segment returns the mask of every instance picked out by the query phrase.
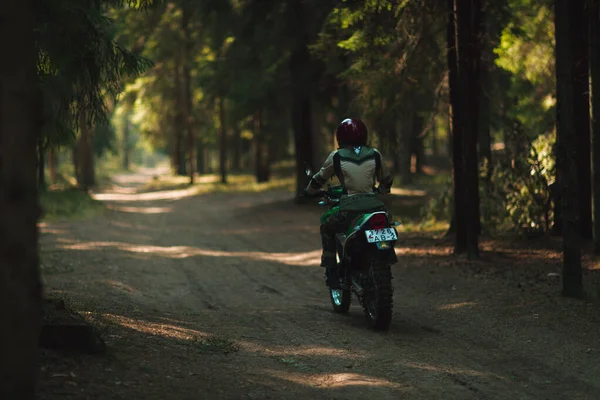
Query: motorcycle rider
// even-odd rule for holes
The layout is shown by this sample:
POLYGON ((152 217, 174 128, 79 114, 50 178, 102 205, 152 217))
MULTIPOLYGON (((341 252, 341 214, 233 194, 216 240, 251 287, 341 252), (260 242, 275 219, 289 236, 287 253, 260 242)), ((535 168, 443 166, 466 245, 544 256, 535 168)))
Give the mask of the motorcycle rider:
POLYGON ((376 191, 382 194, 389 193, 393 180, 391 176, 384 174, 382 155, 374 148, 367 146, 368 131, 366 125, 359 119, 346 118, 340 123, 336 131, 336 137, 339 148, 330 153, 320 170, 312 177, 306 189, 307 194, 312 195, 316 194, 335 173, 343 188, 343 193, 339 206, 333 208, 321 218, 322 257, 320 265, 326 269, 326 284, 332 289, 339 289, 340 285, 336 257, 336 243, 335 234, 347 228, 348 224, 361 212, 383 210, 385 205, 374 196, 376 180, 380 183, 376 191))

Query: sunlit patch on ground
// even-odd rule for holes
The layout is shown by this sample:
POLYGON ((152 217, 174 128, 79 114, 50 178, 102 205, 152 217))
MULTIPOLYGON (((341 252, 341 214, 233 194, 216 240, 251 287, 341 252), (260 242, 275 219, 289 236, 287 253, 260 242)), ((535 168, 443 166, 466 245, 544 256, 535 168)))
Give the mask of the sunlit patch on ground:
POLYGON ((439 372, 449 374, 458 375, 462 375, 478 377, 491 377, 503 380, 507 378, 505 378, 499 375, 488 372, 484 372, 466 368, 459 368, 451 366, 445 365, 434 365, 425 363, 409 362, 399 362, 399 364, 413 368, 433 372, 439 372))
POLYGON ((108 205, 107 208, 113 210, 121 212, 133 213, 150 214, 160 214, 170 212, 172 211, 172 207, 142 207, 124 206, 108 205))
POLYGON ((128 174, 119 174, 112 177, 113 182, 118 185, 125 186, 137 186, 145 183, 148 181, 148 177, 155 176, 159 176, 168 174, 170 169, 169 167, 161 167, 157 168, 137 168, 136 173, 128 174))
POLYGON ((408 255, 413 256, 446 256, 452 253, 452 249, 449 247, 423 247, 419 248, 411 247, 396 247, 396 254, 399 256, 404 256, 408 255))
POLYGON ((318 236, 318 226, 312 225, 302 225, 294 224, 294 225, 278 227, 270 227, 264 226, 249 228, 240 228, 228 230, 221 230, 221 234, 234 235, 261 234, 284 233, 293 231, 295 232, 302 231, 314 233, 318 236))
POLYGON ((238 257, 261 261, 270 261, 288 265, 299 266, 311 266, 320 265, 321 250, 316 250, 307 252, 293 253, 243 252, 245 251, 238 252, 214 250, 204 249, 187 246, 162 246, 140 245, 118 242, 84 242, 61 246, 62 249, 69 250, 96 250, 106 248, 115 248, 119 250, 135 253, 147 253, 172 258, 186 258, 196 256, 223 257, 238 257))
POLYGON ((47 224, 46 223, 42 223, 38 225, 40 229, 40 232, 46 234, 50 234, 59 235, 68 233, 68 231, 64 229, 62 229, 51 227, 47 224))
POLYGON ((140 292, 139 290, 131 286, 119 281, 113 280, 104 280, 102 282, 113 288, 125 293, 130 294, 139 294, 140 292))
POLYGON ((313 346, 281 346, 273 345, 265 346, 249 341, 239 341, 240 348, 251 353, 258 353, 270 356, 282 356, 280 357, 291 356, 324 357, 323 356, 340 358, 341 359, 348 359, 367 358, 370 354, 354 349, 351 354, 348 351, 341 349, 327 347, 313 346))
POLYGON ((193 340, 200 336, 208 336, 207 333, 175 325, 169 324, 157 323, 111 314, 103 314, 102 317, 108 321, 133 330, 147 334, 183 340, 193 340))
POLYGON ((156 192, 140 193, 98 193, 91 195, 95 200, 102 201, 127 202, 163 200, 176 200, 195 195, 199 192, 196 187, 190 187, 186 189, 172 190, 168 190, 156 192))
POLYGON ((460 303, 456 303, 446 304, 439 307, 440 310, 451 310, 460 308, 467 307, 475 306, 477 304, 474 302, 458 302, 460 303))
POLYGON ((357 386, 366 387, 384 387, 388 388, 410 390, 410 386, 390 381, 386 379, 355 373, 316 374, 305 374, 293 372, 288 372, 272 370, 264 370, 264 374, 283 380, 312 387, 329 388, 333 389, 336 388, 357 386))

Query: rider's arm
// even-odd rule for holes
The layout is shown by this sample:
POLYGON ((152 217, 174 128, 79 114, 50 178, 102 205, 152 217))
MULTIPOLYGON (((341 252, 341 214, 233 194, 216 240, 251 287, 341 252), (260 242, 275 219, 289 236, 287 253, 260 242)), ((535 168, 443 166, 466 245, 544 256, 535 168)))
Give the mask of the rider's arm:
POLYGON ((333 151, 327 158, 324 163, 320 170, 312 177, 307 187, 308 194, 314 194, 318 192, 327 182, 334 174, 334 170, 333 157, 336 151, 333 151))
POLYGON ((379 159, 377 163, 376 176, 377 180, 379 183, 379 191, 381 194, 385 194, 389 193, 393 182, 393 177, 389 174, 386 173, 383 158, 379 152, 375 150, 376 154, 379 159))

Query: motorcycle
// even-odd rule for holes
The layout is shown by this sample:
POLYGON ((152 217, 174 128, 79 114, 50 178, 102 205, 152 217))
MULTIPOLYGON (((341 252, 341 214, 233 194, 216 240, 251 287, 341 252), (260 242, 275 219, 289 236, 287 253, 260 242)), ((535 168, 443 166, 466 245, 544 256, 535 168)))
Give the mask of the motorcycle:
MULTIPOLYGON (((337 262, 341 289, 329 289, 329 293, 334 312, 339 313, 347 313, 350 307, 353 292, 363 308, 368 324, 376 330, 386 330, 391 323, 393 303, 393 291, 391 265, 398 261, 395 252, 395 245, 398 239, 398 235, 395 227, 400 226, 398 222, 390 223, 387 211, 370 212, 358 213, 345 231, 336 234, 337 262)), ((331 186, 326 190, 322 190, 309 197, 318 197, 324 199, 319 201, 319 205, 331 207, 329 212, 339 205, 343 194, 343 186, 331 186)), ((312 176, 311 171, 308 167, 305 171, 308 176, 312 176)))

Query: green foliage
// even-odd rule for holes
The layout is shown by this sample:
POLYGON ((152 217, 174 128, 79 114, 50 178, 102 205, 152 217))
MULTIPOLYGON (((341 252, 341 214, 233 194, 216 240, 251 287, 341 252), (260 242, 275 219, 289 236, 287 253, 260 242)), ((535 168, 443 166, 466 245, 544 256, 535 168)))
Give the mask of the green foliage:
POLYGON ((105 208, 101 203, 92 199, 88 193, 76 188, 66 188, 68 189, 46 191, 40 193, 40 200, 43 210, 42 221, 51 221, 76 218, 85 218, 94 216, 101 212, 105 208))
POLYGON ((503 30, 498 47, 494 50, 497 57, 495 61, 498 66, 510 73, 508 87, 502 90, 506 98, 505 102, 511 105, 507 110, 507 116, 512 120, 516 120, 520 122, 529 139, 534 139, 537 135, 550 131, 554 127, 555 86, 554 35, 553 10, 549 1, 518 0, 509 0, 509 9, 511 18, 503 30))
MULTIPOLYGON (((140 73, 151 64, 149 60, 143 59, 129 51, 114 40, 114 25, 112 20, 106 16, 107 7, 126 3, 121 1, 102 1, 88 0, 74 2, 63 0, 44 0, 36 10, 36 37, 38 49, 38 75, 43 96, 44 133, 47 145, 62 145, 72 140, 79 121, 78 113, 84 112, 86 122, 90 127, 97 121, 102 124, 108 123, 107 97, 115 97, 120 92, 123 79, 140 73)), ((147 6, 149 2, 129 2, 130 5, 147 6)))
MULTIPOLYGON (((490 175, 487 165, 482 168, 480 179, 481 219, 484 230, 491 233, 508 231, 521 233, 546 232, 550 230, 553 219, 552 192, 551 186, 554 182, 555 172, 555 164, 552 151, 555 140, 555 133, 549 133, 538 137, 530 144, 528 153, 515 159, 499 154, 499 160, 495 163, 490 175)), ((452 193, 452 182, 450 181, 440 195, 431 199, 421 212, 426 220, 446 221, 451 219, 452 193)))
POLYGON ((352 100, 349 105, 338 110, 342 116, 348 112, 365 119, 377 137, 379 145, 389 155, 396 155, 405 149, 410 138, 415 134, 412 123, 412 116, 418 114, 429 122, 436 109, 437 100, 440 93, 438 87, 443 80, 446 69, 444 32, 446 24, 445 2, 427 0, 394 2, 374 0, 365 2, 347 1, 338 4, 330 14, 317 42, 312 48, 325 64, 329 73, 334 76, 334 82, 342 82, 350 87, 352 100))
POLYGON ((505 206, 505 210, 498 210, 498 214, 507 213, 508 220, 514 229, 522 231, 548 231, 553 217, 551 203, 551 186, 554 182, 555 170, 554 160, 552 156, 552 149, 556 136, 552 133, 538 136, 531 144, 527 156, 517 160, 511 165, 502 165, 493 176, 492 183, 496 193, 496 203, 501 206, 505 206))

